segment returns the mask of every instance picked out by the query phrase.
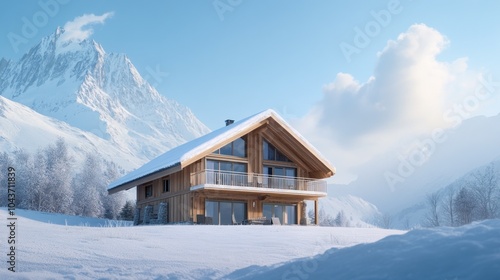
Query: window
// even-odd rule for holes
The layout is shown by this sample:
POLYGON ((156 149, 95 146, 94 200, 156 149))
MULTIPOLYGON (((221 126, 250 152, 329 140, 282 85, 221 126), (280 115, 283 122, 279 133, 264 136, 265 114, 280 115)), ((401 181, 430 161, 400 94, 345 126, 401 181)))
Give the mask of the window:
POLYGON ((297 169, 292 167, 288 167, 270 166, 264 166, 263 170, 263 174, 268 175, 282 176, 291 177, 297 177, 297 169))
POLYGON ((242 202, 230 201, 214 201, 206 200, 205 205, 205 212, 206 220, 209 223, 216 225, 224 225, 241 224, 246 218, 246 203, 242 202))
POLYGON ((247 152, 246 137, 242 137, 232 142, 213 152, 215 154, 227 155, 245 158, 246 156, 247 158, 247 152))
POLYGON ((238 174, 247 172, 247 165, 248 164, 244 163, 225 161, 212 160, 208 159, 206 164, 207 168, 207 179, 206 183, 213 184, 225 185, 244 186, 249 183, 246 174, 238 174))
POLYGON ((297 177, 297 169, 292 167, 269 166, 265 165, 263 168, 263 174, 268 176, 264 176, 263 186, 265 187, 291 189, 297 189, 297 181, 295 177, 297 177), (290 179, 286 178, 290 176, 290 179))
POLYGON ((170 184, 169 179, 164 179, 163 182, 163 190, 164 194, 165 192, 169 192, 170 190, 170 184))
POLYGON ((263 139, 263 154, 264 160, 280 161, 285 162, 291 162, 285 155, 278 150, 271 144, 267 141, 263 139))
POLYGON ((273 217, 279 218, 281 224, 297 224, 297 209, 295 204, 273 204, 265 203, 263 206, 263 214, 269 221, 273 217))
POLYGON ((233 162, 225 161, 211 160, 207 160, 207 169, 211 170, 220 171, 236 172, 240 172, 244 173, 247 172, 247 164, 245 163, 233 162))
POLYGON ((149 185, 145 187, 145 198, 151 197, 153 194, 153 189, 152 185, 149 185))

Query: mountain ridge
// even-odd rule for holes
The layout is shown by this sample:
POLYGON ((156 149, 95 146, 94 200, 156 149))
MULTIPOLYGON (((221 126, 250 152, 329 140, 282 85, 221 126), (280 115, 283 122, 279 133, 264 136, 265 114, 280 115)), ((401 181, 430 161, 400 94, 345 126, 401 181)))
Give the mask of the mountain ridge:
POLYGON ((17 61, 0 59, 0 95, 13 101, 24 105, 45 116, 62 121, 83 131, 87 131, 112 144, 125 153, 135 155, 140 162, 144 162, 178 145, 207 133, 210 131, 188 108, 162 95, 142 77, 128 57, 124 54, 107 53, 100 44, 91 39, 79 41, 63 41, 61 38, 65 31, 59 27, 55 32, 44 38, 17 61))

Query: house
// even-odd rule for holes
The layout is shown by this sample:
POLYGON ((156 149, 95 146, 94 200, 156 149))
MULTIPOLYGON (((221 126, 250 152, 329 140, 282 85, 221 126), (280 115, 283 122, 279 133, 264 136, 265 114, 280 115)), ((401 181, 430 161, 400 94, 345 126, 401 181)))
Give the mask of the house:
POLYGON ((318 199, 327 195, 327 184, 324 179, 335 175, 335 168, 304 138, 273 110, 267 110, 236 122, 227 119, 224 127, 172 149, 110 184, 108 188, 109 194, 137 187, 137 210, 135 223, 150 223, 159 215, 163 215, 163 222, 188 222, 225 225, 229 224, 278 222, 282 224, 306 224, 306 201, 314 201, 315 222, 318 221, 318 199))

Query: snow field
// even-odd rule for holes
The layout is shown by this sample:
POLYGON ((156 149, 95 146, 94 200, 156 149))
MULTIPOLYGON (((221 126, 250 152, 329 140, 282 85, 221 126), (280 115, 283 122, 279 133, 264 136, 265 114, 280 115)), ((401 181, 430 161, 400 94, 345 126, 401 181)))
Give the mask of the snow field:
MULTIPOLYGON (((17 273, 10 273, 6 268, 0 269, 0 279, 197 279, 219 279, 237 270, 253 266, 275 265, 299 258, 310 257, 320 254, 331 248, 341 248, 367 242, 373 242, 392 234, 402 234, 402 231, 367 228, 339 228, 291 226, 214 226, 180 225, 128 227, 109 227, 69 226, 39 222, 48 218, 56 221, 53 217, 31 211, 26 211, 18 215, 35 216, 39 221, 20 216, 18 220, 17 245, 17 273)), ((0 210, 0 217, 6 217, 6 210, 0 210)), ((0 236, 5 236, 4 232, 3 226, 0 236)), ((71 220, 69 215, 63 219, 71 220)), ((1 256, 5 255, 3 246, 1 256)), ((62 222, 61 217, 56 220, 62 222)))
MULTIPOLYGON (((0 279, 289 279, 493 279, 500 279, 500 220, 487 220, 456 228, 445 227, 430 229, 420 229, 407 232, 374 228, 352 228, 304 226, 216 226, 182 225, 123 227, 112 226, 104 220, 18 210, 16 253, 17 258, 16 273, 9 272, 4 264, 0 271, 0 279), (66 224, 83 224, 88 226, 67 226, 66 224)), ((6 227, 0 226, 0 236, 7 236, 6 227)), ((0 255, 6 257, 6 248, 2 245, 0 255)), ((5 219, 7 212, 2 208, 0 218, 5 219)))

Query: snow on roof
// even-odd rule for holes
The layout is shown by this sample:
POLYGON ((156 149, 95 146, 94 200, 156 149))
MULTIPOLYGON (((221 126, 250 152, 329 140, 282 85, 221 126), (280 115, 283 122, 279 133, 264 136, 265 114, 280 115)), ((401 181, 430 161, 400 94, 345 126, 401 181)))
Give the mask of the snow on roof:
POLYGON ((246 118, 202 136, 172 149, 154 159, 110 184, 108 190, 113 189, 155 173, 179 165, 196 157, 200 154, 215 146, 220 143, 239 135, 253 125, 272 117, 282 125, 294 133, 306 147, 313 152, 330 168, 335 172, 335 168, 331 165, 327 159, 322 157, 320 153, 303 137, 272 109, 269 109, 262 112, 246 118))

